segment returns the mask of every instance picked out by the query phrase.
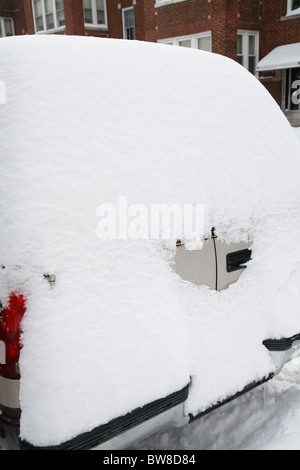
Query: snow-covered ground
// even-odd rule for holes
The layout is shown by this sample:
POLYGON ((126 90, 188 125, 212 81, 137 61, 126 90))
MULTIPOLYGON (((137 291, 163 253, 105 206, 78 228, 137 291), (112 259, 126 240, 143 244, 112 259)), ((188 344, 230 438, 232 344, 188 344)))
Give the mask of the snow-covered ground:
MULTIPOLYGON (((223 450, 300 450, 300 358, 296 358, 285 366, 279 375, 267 383, 246 394, 182 429, 159 433, 154 436, 139 443, 135 448, 142 449, 223 450)), ((300 128, 294 128, 300 142, 300 128)))

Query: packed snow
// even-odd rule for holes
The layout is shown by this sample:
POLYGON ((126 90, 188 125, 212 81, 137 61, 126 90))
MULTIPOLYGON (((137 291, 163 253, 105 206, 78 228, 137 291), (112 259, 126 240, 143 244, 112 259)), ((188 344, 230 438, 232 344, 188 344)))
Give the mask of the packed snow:
POLYGON ((182 388, 193 378, 186 411, 195 414, 241 390, 249 383, 267 377, 275 368, 262 341, 267 338, 289 337, 300 332, 300 253, 299 174, 298 142, 288 123, 264 87, 242 67, 230 59, 206 52, 134 41, 60 36, 2 38, 0 46, 0 81, 5 82, 6 104, 0 108, 1 175, 0 190, 0 259, 2 264, 0 298, 5 304, 12 290, 22 292, 27 298, 27 311, 22 323, 21 380, 21 437, 37 446, 57 444, 182 388), (241 231, 251 234, 253 259, 238 282, 220 293, 182 281, 172 269, 176 240, 99 240, 96 235, 97 209, 102 202, 116 204, 120 195, 127 195, 129 203, 205 204, 205 222, 202 236, 208 236, 213 225, 224 240, 237 240, 241 231), (56 284, 52 289, 42 276, 46 273, 56 275, 56 284))

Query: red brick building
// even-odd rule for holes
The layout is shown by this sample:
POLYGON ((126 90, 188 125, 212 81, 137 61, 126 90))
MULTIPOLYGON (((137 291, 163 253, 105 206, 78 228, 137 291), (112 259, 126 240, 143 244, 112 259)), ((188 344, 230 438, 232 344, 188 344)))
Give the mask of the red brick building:
POLYGON ((74 35, 87 35, 161 42, 186 47, 198 48, 225 55, 239 62, 258 77, 268 89, 294 125, 300 125, 300 107, 296 99, 292 86, 300 77, 300 47, 294 46, 294 61, 285 63, 282 57, 292 54, 291 49, 282 49, 270 70, 270 59, 274 56, 268 56, 277 46, 300 43, 300 0, 0 0, 0 36, 7 36, 15 34, 45 34, 50 33, 74 35), (255 69, 259 61, 259 73, 255 69))

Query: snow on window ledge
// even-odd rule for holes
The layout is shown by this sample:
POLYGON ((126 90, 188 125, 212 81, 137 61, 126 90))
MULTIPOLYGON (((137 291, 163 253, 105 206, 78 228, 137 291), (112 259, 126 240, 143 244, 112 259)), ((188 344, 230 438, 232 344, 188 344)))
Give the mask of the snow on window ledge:
POLYGON ((185 1, 187 0, 156 0, 155 3, 155 8, 171 4, 185 1))
POLYGON ((84 25, 85 29, 103 29, 108 30, 108 26, 105 24, 95 24, 85 23, 84 25))
POLYGON ((37 31, 35 33, 36 35, 51 34, 59 32, 65 31, 65 26, 60 27, 56 28, 53 29, 37 31))

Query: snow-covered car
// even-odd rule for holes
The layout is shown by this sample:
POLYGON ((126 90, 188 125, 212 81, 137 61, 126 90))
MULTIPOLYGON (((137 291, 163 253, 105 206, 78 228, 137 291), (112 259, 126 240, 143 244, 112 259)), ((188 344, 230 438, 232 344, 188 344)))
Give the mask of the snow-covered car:
POLYGON ((0 445, 7 448, 34 449, 121 449, 167 426, 182 426, 272 377, 297 353, 300 336, 300 169, 299 144, 283 113, 259 81, 236 62, 212 53, 159 44, 108 39, 48 35, 4 38, 0 42, 0 221, 0 297, 2 306, 0 329, 0 445), (188 217, 182 220, 169 237, 163 237, 161 230, 149 234, 145 228, 152 208, 162 205, 203 209, 201 222, 194 231, 181 231, 188 217))

